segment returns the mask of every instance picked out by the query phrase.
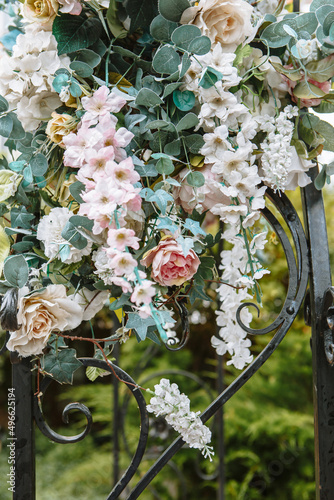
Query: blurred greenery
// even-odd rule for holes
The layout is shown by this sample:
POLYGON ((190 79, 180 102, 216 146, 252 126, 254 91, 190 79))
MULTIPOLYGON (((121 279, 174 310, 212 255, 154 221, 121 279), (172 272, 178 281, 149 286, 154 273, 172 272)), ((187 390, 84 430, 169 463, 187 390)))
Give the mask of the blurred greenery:
MULTIPOLYGON (((257 500, 262 497, 271 500, 313 500, 315 495, 313 445, 312 369, 310 343, 310 329, 304 325, 301 311, 287 336, 269 360, 256 374, 224 407, 224 451, 226 500, 257 500)), ((63 386, 53 383, 45 395, 43 406, 47 422, 59 432, 70 435, 81 431, 84 425, 84 417, 76 412, 71 413, 69 426, 61 423, 61 411, 68 402, 80 401, 91 409, 94 421, 92 432, 80 443, 63 445, 52 443, 36 429, 37 500, 105 499, 110 491, 113 480, 114 451, 116 443, 113 436, 114 418, 112 376, 103 377, 92 383, 86 380, 83 369, 77 372, 74 386, 63 386)), ((216 329, 214 312, 207 306, 196 315, 200 322, 192 325, 191 338, 186 348, 175 353, 146 343, 137 345, 134 337, 121 347, 119 365, 139 383, 151 389, 163 375, 178 383, 182 391, 190 396, 194 410, 204 410, 217 393, 217 361, 210 346, 210 338, 216 329), (187 371, 189 376, 184 376, 180 371, 187 371)), ((220 482, 215 476, 218 464, 217 420, 211 419, 216 456, 212 463, 206 461, 194 450, 183 448, 158 475, 140 497, 144 500, 163 499, 215 499, 220 482)), ((258 326, 270 323, 278 313, 284 300, 288 277, 283 250, 270 232, 269 255, 263 254, 264 264, 270 268, 272 274, 262 280, 263 302, 260 319, 253 322, 258 326)), ((124 425, 117 421, 117 436, 119 443, 119 475, 123 474, 137 446, 139 433, 139 414, 134 399, 124 385, 119 384, 120 413, 124 415, 124 425)), ((148 446, 143 461, 130 486, 133 486, 159 455, 176 436, 162 419, 152 419, 148 446)), ((8 471, 6 444, 6 390, 10 385, 10 363, 7 355, 0 358, 0 379, 3 389, 0 396, 0 430, 3 449, 0 455, 0 474, 4 479, 8 471)), ((97 336, 103 335, 103 330, 112 328, 112 319, 104 312, 96 320, 94 326, 97 336)), ((328 203, 328 229, 331 260, 334 260, 333 207, 328 203)), ((224 361, 224 385, 229 384, 240 373, 224 361)), ((271 338, 266 336, 254 338, 253 351, 256 356, 271 338)), ((0 486, 0 499, 11 498, 3 480, 0 486)), ((80 355, 92 355, 80 343, 80 355)), ((300 210, 300 201, 295 193, 292 201, 300 210)), ((130 490, 126 489, 120 498, 125 498, 130 490)), ((330 201, 331 192, 325 192, 325 197, 330 201)))

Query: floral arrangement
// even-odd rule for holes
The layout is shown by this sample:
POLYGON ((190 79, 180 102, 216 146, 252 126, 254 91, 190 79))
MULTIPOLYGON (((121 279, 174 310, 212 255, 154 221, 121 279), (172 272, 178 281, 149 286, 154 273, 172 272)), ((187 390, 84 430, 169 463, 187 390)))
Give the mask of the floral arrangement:
MULTIPOLYGON (((0 62, 0 131, 6 150, 0 161, 0 251, 2 304, 0 314, 3 328, 11 333, 6 349, 38 360, 39 370, 63 383, 72 381, 73 373, 80 365, 75 350, 64 341, 74 339, 68 332, 93 317, 105 305, 116 312, 122 326, 107 339, 80 338, 94 343, 97 357, 108 360, 114 344, 133 338, 171 345, 180 342, 173 329, 179 315, 186 334, 189 326, 186 312, 198 301, 216 300, 219 335, 212 337, 212 345, 219 355, 230 354, 230 363, 240 369, 252 361, 251 342, 235 318, 241 303, 254 297, 261 304, 260 278, 269 272, 259 258, 268 238, 259 223, 268 187, 279 193, 312 183, 309 173, 323 149, 334 151, 333 128, 309 110, 320 113, 334 111, 331 80, 334 75, 334 0, 313 0, 309 13, 299 14, 287 11, 284 0, 201 0, 193 4, 185 0, 40 0, 27 0, 22 4, 11 3, 6 6, 14 21, 9 36, 5 35, 0 62), (229 243, 217 263, 217 247, 221 238, 229 243)), ((210 458, 209 432, 174 385, 162 379, 148 409, 167 418, 191 446, 198 447, 210 458)), ((333 172, 333 164, 323 165, 314 183, 320 190, 333 172)), ((242 323, 249 325, 253 317, 246 307, 241 312, 242 323)))

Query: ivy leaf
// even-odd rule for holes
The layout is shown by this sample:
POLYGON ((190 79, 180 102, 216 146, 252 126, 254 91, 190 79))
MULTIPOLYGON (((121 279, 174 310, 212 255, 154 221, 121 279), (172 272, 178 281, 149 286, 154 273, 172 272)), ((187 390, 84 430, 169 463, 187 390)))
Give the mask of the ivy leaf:
POLYGON ((131 294, 129 292, 128 294, 124 294, 120 297, 115 300, 109 304, 109 309, 113 311, 115 311, 118 309, 119 309, 128 302, 131 294))
POLYGON ((79 50, 90 46, 99 39, 102 31, 102 26, 99 20, 95 17, 75 16, 69 14, 59 13, 53 21, 52 31, 57 41, 57 49, 59 55, 79 50))
POLYGON ((60 350, 56 353, 52 352, 44 356, 44 365, 43 369, 56 380, 61 384, 67 383, 72 384, 73 382, 73 374, 82 364, 76 357, 76 353, 75 349, 71 349, 66 349, 60 350))
POLYGON ((155 202, 158 206, 161 211, 162 215, 165 215, 167 207, 167 203, 168 201, 173 202, 174 200, 173 196, 165 191, 161 189, 159 189, 151 194, 150 193, 146 199, 150 202, 155 202))
POLYGON ((173 233, 174 234, 178 229, 178 225, 173 222, 169 217, 159 217, 158 220, 159 221, 157 227, 158 230, 166 229, 173 233))
POLYGON ((188 218, 187 218, 184 224, 184 229, 189 230, 194 236, 201 235, 206 236, 207 234, 200 226, 200 225, 199 221, 195 221, 195 220, 188 218))
POLYGON ((137 333, 141 341, 145 340, 145 339, 147 335, 147 330, 149 326, 154 326, 155 324, 155 320, 151 317, 145 318, 145 319, 140 317, 139 314, 133 313, 129 313, 128 316, 128 320, 126 324, 126 328, 130 329, 134 329, 137 333))
POLYGON ((176 241, 181 245, 184 256, 187 257, 187 256, 194 245, 194 240, 191 238, 184 238, 184 237, 180 235, 177 239, 176 241))

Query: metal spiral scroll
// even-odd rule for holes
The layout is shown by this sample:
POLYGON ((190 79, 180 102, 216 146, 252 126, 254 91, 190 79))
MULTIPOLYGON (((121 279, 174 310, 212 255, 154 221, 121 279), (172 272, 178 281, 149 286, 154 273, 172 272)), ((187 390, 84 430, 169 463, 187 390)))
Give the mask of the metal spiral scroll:
MULTIPOLYGON (((92 366, 113 373, 113 370, 122 381, 127 385, 137 402, 140 414, 141 423, 139 440, 136 451, 127 469, 121 478, 114 487, 107 498, 107 500, 116 500, 132 478, 141 462, 144 454, 148 438, 149 422, 145 399, 133 380, 127 373, 117 366, 111 363, 110 366, 103 360, 91 358, 79 358, 84 367, 92 366)), ((92 423, 92 416, 89 410, 85 405, 76 402, 68 404, 63 411, 63 419, 65 423, 69 422, 68 414, 72 410, 76 410, 82 412, 85 416, 87 420, 87 425, 83 432, 74 436, 64 436, 57 433, 50 428, 44 419, 37 396, 35 396, 34 405, 34 415, 37 425, 42 433, 51 440, 61 444, 72 443, 82 440, 89 433, 92 423)), ((52 378, 45 377, 41 384, 40 391, 43 395, 52 381, 52 378)))
MULTIPOLYGON (((296 258, 286 233, 274 215, 266 207, 262 212, 264 216, 272 226, 281 242, 286 256, 289 272, 289 283, 287 296, 280 314, 271 325, 265 328, 256 330, 250 328, 243 324, 240 318, 240 313, 243 308, 254 304, 244 304, 238 309, 237 320, 240 326, 248 333, 262 335, 276 330, 275 334, 262 351, 248 367, 221 393, 201 415, 203 423, 209 419, 249 380, 265 362, 275 350, 283 339, 291 326, 303 302, 307 286, 309 274, 308 247, 302 225, 294 208, 288 199, 284 194, 278 195, 267 189, 267 196, 274 204, 285 220, 291 233, 295 248, 296 258)), ((126 500, 136 500, 152 480, 185 443, 180 436, 170 445, 155 463, 136 485, 126 500)))

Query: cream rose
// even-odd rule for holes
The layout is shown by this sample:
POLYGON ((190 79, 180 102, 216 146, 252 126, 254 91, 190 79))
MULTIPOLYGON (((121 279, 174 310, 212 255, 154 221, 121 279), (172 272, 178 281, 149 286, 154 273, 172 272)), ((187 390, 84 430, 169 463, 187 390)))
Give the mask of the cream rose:
POLYGON ((44 30, 51 30, 53 21, 56 16, 59 6, 58 2, 55 0, 25 0, 22 10, 23 16, 28 20, 32 22, 38 22, 44 30))
POLYGON ((147 252, 141 262, 144 266, 148 267, 152 264, 152 270, 151 275, 154 280, 164 286, 182 285, 185 282, 193 277, 197 270, 200 263, 199 258, 193 250, 190 250, 187 256, 184 256, 181 246, 171 236, 165 236, 156 247, 147 252))
POLYGON ((65 146, 63 142, 63 137, 73 131, 76 130, 78 122, 75 118, 68 114, 59 114, 55 112, 51 113, 52 119, 48 123, 46 129, 46 133, 51 141, 65 149, 65 146))
POLYGON ((83 318, 83 311, 80 305, 74 301, 72 296, 66 296, 66 289, 64 285, 49 285, 47 288, 39 292, 38 290, 27 297, 26 295, 29 291, 27 287, 21 289, 18 304, 18 314, 17 321, 20 329, 10 333, 10 339, 7 344, 8 351, 16 351, 23 357, 41 354, 46 345, 51 333, 55 331, 65 331, 70 330, 79 326, 83 318))
POLYGON ((220 43, 224 51, 229 52, 233 52, 239 44, 244 42, 248 36, 252 35, 254 30, 251 24, 251 17, 253 10, 252 6, 244 0, 201 0, 197 6, 188 8, 184 11, 180 22, 183 24, 193 24, 199 27, 204 35, 208 36, 213 44, 220 43))

